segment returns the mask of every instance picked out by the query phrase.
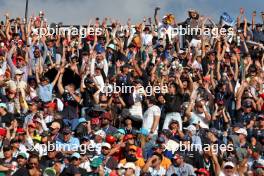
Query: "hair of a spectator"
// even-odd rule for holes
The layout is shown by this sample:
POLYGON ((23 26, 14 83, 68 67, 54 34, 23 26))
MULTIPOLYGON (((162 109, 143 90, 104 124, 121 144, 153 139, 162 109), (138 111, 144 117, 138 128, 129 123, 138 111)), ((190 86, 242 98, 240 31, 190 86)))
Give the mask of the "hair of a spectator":
POLYGON ((154 152, 153 155, 157 156, 160 160, 161 162, 163 158, 162 154, 161 154, 154 152))

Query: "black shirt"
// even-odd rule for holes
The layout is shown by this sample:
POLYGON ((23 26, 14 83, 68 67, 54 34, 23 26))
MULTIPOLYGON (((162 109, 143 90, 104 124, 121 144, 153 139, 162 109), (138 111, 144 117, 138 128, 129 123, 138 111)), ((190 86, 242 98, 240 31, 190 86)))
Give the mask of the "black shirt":
POLYGON ((87 173, 85 169, 77 167, 71 164, 71 166, 70 164, 67 168, 66 167, 60 175, 63 176, 71 176, 77 174, 82 174, 80 175, 85 176, 87 173))
POLYGON ((15 119, 13 115, 14 114, 12 114, 8 112, 5 114, 6 115, 0 117, 0 127, 4 127, 3 123, 4 124, 5 124, 6 127, 9 127, 10 126, 12 121, 15 119))
POLYGON ((183 104, 183 98, 181 94, 177 93, 175 95, 169 94, 165 94, 164 99, 165 97, 166 102, 165 107, 165 112, 168 113, 175 112, 179 112, 181 111, 181 107, 180 109, 182 102, 183 104))
POLYGON ((97 91, 96 88, 92 87, 90 88, 84 89, 86 90, 82 93, 83 101, 83 106, 86 107, 92 107, 94 103, 93 96, 93 94, 97 91))
POLYGON ((29 173, 29 169, 25 167, 21 167, 23 168, 19 168, 13 175, 14 176, 29 176, 30 174, 29 173))

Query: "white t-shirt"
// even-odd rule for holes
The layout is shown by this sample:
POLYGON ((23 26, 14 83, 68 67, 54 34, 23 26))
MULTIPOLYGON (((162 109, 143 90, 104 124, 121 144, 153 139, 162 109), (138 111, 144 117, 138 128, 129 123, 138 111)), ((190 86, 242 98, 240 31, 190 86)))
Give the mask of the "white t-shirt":
POLYGON ((161 38, 165 39, 166 37, 166 32, 165 32, 166 30, 169 38, 169 40, 170 42, 172 38, 173 28, 173 27, 169 25, 169 26, 166 27, 163 23, 160 22, 158 25, 158 34, 159 38, 161 38))
POLYGON ((160 165, 160 169, 158 170, 155 169, 151 167, 149 167, 149 171, 152 176, 161 176, 166 175, 166 170, 162 167, 160 165))
MULTIPOLYGON (((223 174, 225 173, 221 171, 219 175, 220 176, 226 176, 226 174, 223 174)), ((240 176, 237 174, 233 174, 230 176, 240 176)))
POLYGON ((150 44, 151 45, 152 44, 152 40, 153 36, 150 34, 144 34, 146 33, 142 34, 143 44, 144 45, 149 45, 150 44))
MULTIPOLYGON (((151 130, 151 128, 154 121, 154 117, 159 116, 160 116, 161 112, 160 108, 158 106, 154 105, 150 107, 145 111, 145 112, 143 116, 143 128, 147 129, 149 133, 151 130)), ((158 129, 158 125, 154 133, 155 134, 157 134, 158 129)))
POLYGON ((199 124, 201 128, 205 128, 207 129, 209 128, 208 124, 209 125, 206 121, 205 118, 205 114, 203 113, 199 114, 192 112, 191 115, 190 123, 193 124, 193 123, 195 124, 199 124))

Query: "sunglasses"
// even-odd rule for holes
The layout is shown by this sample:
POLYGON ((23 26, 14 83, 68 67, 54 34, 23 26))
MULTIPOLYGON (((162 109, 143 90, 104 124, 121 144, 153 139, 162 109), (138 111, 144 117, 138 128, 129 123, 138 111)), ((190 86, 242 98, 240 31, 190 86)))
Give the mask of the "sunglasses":
POLYGON ((110 150, 110 149, 106 147, 102 147, 102 150, 110 150))
POLYGON ((231 166, 227 166, 223 169, 233 169, 233 167, 231 166))
POLYGON ((68 135, 72 133, 70 133, 63 133, 63 135, 68 135))
POLYGON ((38 163, 30 162, 29 165, 38 165, 38 163))
POLYGON ((132 149, 130 149, 129 152, 135 153, 136 151, 132 149))

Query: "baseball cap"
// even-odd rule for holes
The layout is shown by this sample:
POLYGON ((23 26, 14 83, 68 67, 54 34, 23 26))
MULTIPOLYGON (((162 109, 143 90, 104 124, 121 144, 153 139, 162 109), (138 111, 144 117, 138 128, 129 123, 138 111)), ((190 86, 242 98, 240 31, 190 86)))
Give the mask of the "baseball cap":
POLYGON ((101 136, 103 138, 107 137, 106 136, 106 134, 103 130, 99 130, 95 132, 95 135, 101 136))
POLYGON ((63 134, 68 134, 72 133, 72 131, 69 127, 65 127, 63 130, 63 134))
POLYGON ((197 170, 196 169, 195 173, 200 174, 204 174, 205 176, 209 176, 210 175, 208 170, 204 168, 201 168, 197 170))
POLYGON ((56 109, 57 105, 55 102, 51 102, 47 104, 46 103, 45 107, 50 108, 56 109))
POLYGON ((215 128, 211 128, 207 131, 210 132, 216 136, 217 136, 218 132, 219 131, 215 128))
POLYGON ((60 123, 58 122, 54 122, 56 121, 52 122, 52 124, 50 126, 51 128, 56 129, 60 129, 61 127, 60 123))
POLYGON ((131 134, 126 134, 123 139, 123 141, 126 141, 130 139, 133 139, 135 137, 131 134))
POLYGON ((83 118, 79 118, 78 122, 79 120, 79 123, 83 123, 86 122, 86 119, 82 117, 83 118))
POLYGON ((17 159, 19 157, 23 157, 25 159, 29 158, 28 157, 28 155, 24 152, 20 152, 19 154, 18 152, 17 159))
POLYGON ((247 100, 246 99, 243 103, 243 106, 247 108, 253 107, 252 106, 252 102, 247 100))
POLYGON ((109 143, 104 142, 104 144, 103 142, 101 146, 103 147, 107 147, 105 148, 111 149, 111 145, 109 143))
POLYGON ((115 50, 115 45, 111 43, 111 44, 108 45, 107 48, 112 48, 110 49, 115 50))
POLYGON ((129 150, 132 150, 137 151, 137 146, 133 145, 131 145, 130 147, 129 145, 129 150))
POLYGON ((0 128, 0 136, 5 136, 7 132, 8 131, 4 128, 0 128))
POLYGON ((71 157, 72 158, 77 158, 78 159, 82 156, 78 153, 76 152, 72 154, 71 157))
POLYGON ((22 128, 17 128, 17 131, 15 131, 19 134, 21 134, 25 133, 25 130, 22 128))
POLYGON ((106 112, 102 114, 101 117, 103 119, 108 119, 110 122, 112 119, 111 114, 108 112, 106 112))
POLYGON ((16 69, 15 74, 16 75, 21 75, 25 73, 21 70, 19 69, 16 69))
POLYGON ((184 155, 182 152, 177 152, 173 157, 173 159, 176 159, 174 160, 182 158, 184 155))
POLYGON ((234 168, 235 166, 233 162, 229 161, 225 163, 224 163, 223 167, 226 168, 224 167, 230 166, 234 168))
POLYGON ((118 133, 125 135, 124 134, 126 133, 124 129, 118 129, 118 133))
POLYGON ((156 149, 163 148, 165 146, 161 144, 156 144, 152 146, 152 149, 156 149))
POLYGON ((128 169, 130 168, 131 169, 135 170, 136 168, 135 164, 132 162, 127 162, 123 167, 123 168, 128 169))
POLYGON ((243 128, 241 128, 236 131, 235 132, 235 133, 240 134, 242 134, 246 136, 248 135, 247 130, 243 128))
POLYGON ((7 109, 7 105, 4 103, 0 103, 0 107, 6 109, 7 109))
POLYGON ((117 141, 116 137, 115 137, 111 135, 106 135, 105 142, 112 144, 116 142, 117 141))

